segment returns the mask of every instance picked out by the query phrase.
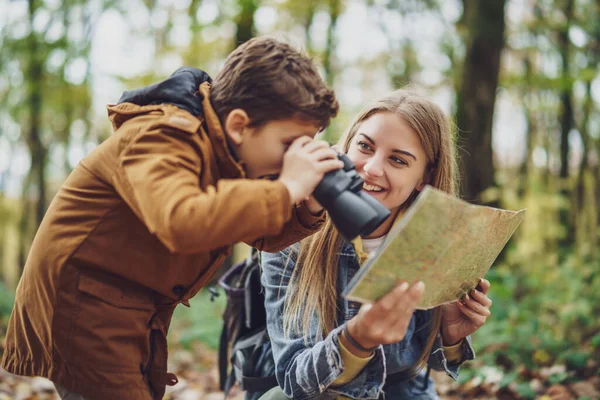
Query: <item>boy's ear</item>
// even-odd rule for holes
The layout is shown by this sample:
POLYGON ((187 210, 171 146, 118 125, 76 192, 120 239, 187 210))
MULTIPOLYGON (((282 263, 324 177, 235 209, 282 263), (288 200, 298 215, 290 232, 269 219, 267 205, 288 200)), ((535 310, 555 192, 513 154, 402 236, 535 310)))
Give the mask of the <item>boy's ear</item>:
POLYGON ((228 137, 233 143, 237 145, 241 144, 244 138, 244 134, 247 127, 250 123, 250 119, 247 113, 242 109, 237 108, 230 111, 225 120, 224 125, 225 132, 228 137))

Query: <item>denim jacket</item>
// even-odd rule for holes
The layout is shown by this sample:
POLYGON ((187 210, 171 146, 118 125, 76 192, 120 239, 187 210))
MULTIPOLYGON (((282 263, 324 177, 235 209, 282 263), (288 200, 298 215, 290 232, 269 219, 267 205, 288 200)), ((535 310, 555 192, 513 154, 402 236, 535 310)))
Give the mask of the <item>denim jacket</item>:
MULTIPOLYGON (((285 295, 295 264, 296 245, 277 253, 261 253, 262 281, 265 292, 265 304, 267 315, 267 328, 270 338, 275 365, 277 381, 287 397, 298 399, 336 399, 339 395, 357 399, 438 399, 433 382, 424 369, 417 377, 408 381, 386 381, 386 375, 411 367, 420 356, 424 342, 428 336, 432 310, 414 312, 404 339, 398 343, 380 346, 371 360, 351 382, 334 388, 329 387, 345 370, 339 348, 339 337, 345 323, 356 315, 361 304, 345 299, 341 294, 360 267, 353 245, 347 242, 340 253, 337 290, 338 304, 337 327, 325 337, 319 335, 316 342, 312 332, 306 344, 303 335, 291 332, 291 337, 286 337, 283 332, 283 315, 285 295)), ((445 372, 454 379, 457 379, 460 365, 465 361, 474 359, 475 355, 468 336, 463 342, 461 350, 462 358, 459 364, 451 364, 445 359, 440 334, 437 335, 428 363, 429 368, 445 372)))

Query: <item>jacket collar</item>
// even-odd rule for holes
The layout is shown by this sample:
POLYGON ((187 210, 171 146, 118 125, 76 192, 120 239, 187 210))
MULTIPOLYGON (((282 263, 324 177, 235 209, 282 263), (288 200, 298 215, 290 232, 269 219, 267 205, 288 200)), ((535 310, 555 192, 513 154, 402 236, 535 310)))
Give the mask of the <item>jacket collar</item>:
POLYGON ((207 133, 213 148, 220 176, 226 178, 242 178, 246 177, 243 162, 236 159, 228 144, 225 134, 218 117, 210 102, 210 89, 212 80, 208 74, 200 69, 189 67, 180 67, 169 78, 161 82, 141 88, 124 92, 118 102, 118 106, 109 106, 109 116, 116 130, 126 120, 134 115, 163 104, 171 104, 190 113, 201 121, 205 120, 207 133))
POLYGON ((198 86, 205 82, 212 82, 212 80, 206 72, 196 68, 184 66, 178 69, 167 79, 152 85, 132 90, 125 91, 117 103, 132 103, 140 106, 166 104, 172 104, 184 110, 197 117, 201 116, 203 111, 198 96, 198 86))

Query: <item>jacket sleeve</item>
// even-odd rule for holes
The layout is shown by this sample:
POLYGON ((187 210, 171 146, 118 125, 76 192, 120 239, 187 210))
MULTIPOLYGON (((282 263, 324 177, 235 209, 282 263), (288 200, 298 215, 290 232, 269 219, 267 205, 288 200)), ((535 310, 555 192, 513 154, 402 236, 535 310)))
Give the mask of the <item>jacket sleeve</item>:
POLYGON ((325 209, 316 215, 311 214, 306 205, 304 203, 293 207, 292 218, 284 225, 282 233, 276 236, 266 236, 247 244, 260 250, 271 252, 276 252, 282 250, 291 245, 298 242, 306 237, 311 235, 318 231, 322 226, 325 220, 325 209))
MULTIPOLYGON (((448 359, 446 355, 442 340, 441 333, 437 332, 428 361, 428 366, 434 370, 444 372, 454 380, 458 379, 459 372, 460 368, 464 362, 475 359, 475 353, 471 345, 471 337, 467 336, 462 342, 459 350, 460 354, 459 362, 453 362, 448 359)), ((416 311, 419 326, 426 326, 430 324, 433 310, 416 311)), ((429 335, 430 329, 417 329, 418 339, 423 347, 429 335)))
POLYGON ((467 336, 463 341, 460 348, 461 356, 460 360, 457 362, 450 362, 446 357, 442 343, 442 339, 440 334, 438 334, 428 361, 428 365, 435 370, 444 372, 454 380, 458 379, 460 368, 464 362, 472 360, 475 358, 475 353, 471 343, 471 337, 467 336))
POLYGON ((277 380, 285 395, 295 399, 335 399, 339 396, 361 399, 377 399, 382 388, 385 374, 385 358, 382 345, 377 351, 366 367, 350 382, 333 388, 332 384, 343 372, 345 368, 339 346, 339 339, 343 326, 338 327, 330 332, 326 337, 319 335, 315 338, 316 326, 312 324, 313 331, 306 338, 300 332, 290 332, 289 337, 284 334, 283 321, 285 297, 294 267, 294 259, 290 255, 293 249, 289 248, 279 253, 261 253, 262 273, 261 278, 265 293, 265 305, 267 316, 267 328, 271 342, 275 365, 277 380))
POLYGON ((251 242, 262 236, 280 236, 285 224, 291 219, 292 208, 288 191, 282 183, 264 180, 249 180, 245 179, 219 180, 216 185, 201 189, 199 182, 202 162, 200 144, 196 134, 171 127, 167 118, 155 118, 150 128, 141 130, 127 143, 123 144, 113 182, 115 189, 137 216, 160 241, 173 253, 198 253, 208 251, 240 241, 251 242))

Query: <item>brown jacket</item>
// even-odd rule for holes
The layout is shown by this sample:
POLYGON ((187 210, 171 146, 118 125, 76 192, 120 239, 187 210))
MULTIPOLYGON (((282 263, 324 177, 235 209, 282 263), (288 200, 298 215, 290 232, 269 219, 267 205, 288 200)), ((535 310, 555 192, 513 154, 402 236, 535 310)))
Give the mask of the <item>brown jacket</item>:
POLYGON ((230 251, 233 243, 242 241, 272 252, 294 243, 318 229, 323 218, 313 216, 303 207, 293 208, 285 185, 273 181, 244 179, 243 168, 231 155, 217 117, 208 100, 209 84, 200 85, 204 117, 198 117, 169 104, 139 106, 128 102, 109 107, 109 116, 117 132, 89 155, 75 168, 53 200, 34 240, 17 292, 16 302, 9 324, 2 367, 15 374, 44 376, 72 391, 93 399, 117 399, 144 400, 162 398, 166 384, 174 384, 176 378, 167 372, 167 353, 166 336, 174 307, 180 303, 185 304, 206 284, 230 251))

